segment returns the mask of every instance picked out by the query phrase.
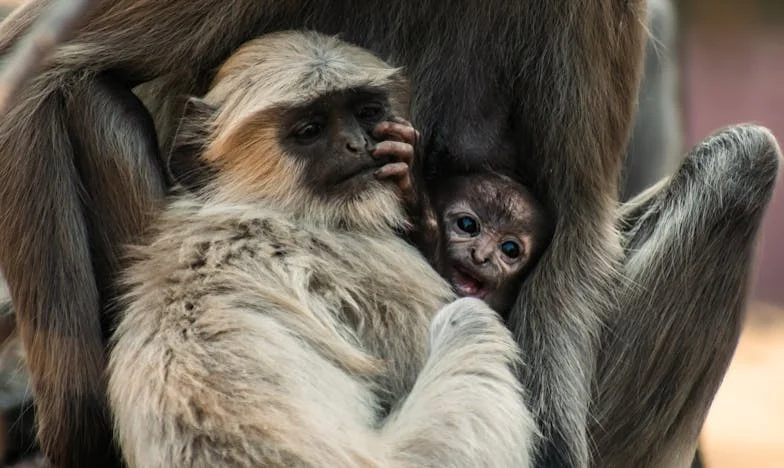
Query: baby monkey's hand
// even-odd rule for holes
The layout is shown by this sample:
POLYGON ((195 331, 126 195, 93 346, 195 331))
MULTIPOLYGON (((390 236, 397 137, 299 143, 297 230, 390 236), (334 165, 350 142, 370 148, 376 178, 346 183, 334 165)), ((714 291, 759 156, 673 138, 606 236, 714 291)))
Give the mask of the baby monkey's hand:
POLYGON ((391 121, 386 121, 378 124, 374 130, 374 136, 381 141, 376 146, 373 152, 374 158, 391 157, 393 161, 381 167, 375 174, 378 179, 393 179, 400 189, 403 200, 407 203, 415 203, 415 195, 412 182, 411 167, 414 156, 414 146, 419 135, 410 122, 400 118, 395 118, 391 121))

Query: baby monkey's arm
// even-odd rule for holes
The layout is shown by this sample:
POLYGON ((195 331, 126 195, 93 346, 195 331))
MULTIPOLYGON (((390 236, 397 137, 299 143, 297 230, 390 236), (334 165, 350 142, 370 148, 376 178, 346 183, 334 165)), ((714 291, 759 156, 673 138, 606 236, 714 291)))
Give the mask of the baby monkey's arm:
POLYGON ((374 129, 374 136, 380 140, 373 153, 373 157, 391 157, 393 161, 379 168, 375 176, 380 179, 393 179, 399 188, 407 212, 412 222, 412 230, 406 234, 410 241, 424 249, 432 260, 433 256, 437 250, 438 234, 438 228, 437 219, 424 190, 416 190, 414 180, 422 180, 413 178, 411 173, 416 145, 420 133, 409 122, 401 118, 395 118, 381 123, 374 129))
POLYGON ((393 161, 381 167, 376 173, 376 177, 380 179, 393 179, 398 186, 404 203, 410 208, 418 203, 416 192, 413 186, 411 172, 414 156, 414 148, 419 135, 410 122, 400 118, 394 118, 394 120, 380 123, 374 130, 374 136, 380 140, 373 152, 373 156, 377 158, 386 157, 391 157, 393 161))

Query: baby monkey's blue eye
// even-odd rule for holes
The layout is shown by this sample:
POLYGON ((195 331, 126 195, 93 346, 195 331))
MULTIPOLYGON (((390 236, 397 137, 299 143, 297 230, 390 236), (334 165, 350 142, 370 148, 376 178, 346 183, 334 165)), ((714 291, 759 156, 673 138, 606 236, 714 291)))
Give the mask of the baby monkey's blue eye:
POLYGON ((519 257, 521 253, 520 246, 516 242, 510 241, 506 241, 501 244, 501 251, 508 257, 513 259, 519 257))
POLYGON ((457 227, 461 230, 467 233, 472 235, 476 235, 479 231, 479 225, 477 221, 473 218, 469 216, 462 216, 457 221, 457 227))

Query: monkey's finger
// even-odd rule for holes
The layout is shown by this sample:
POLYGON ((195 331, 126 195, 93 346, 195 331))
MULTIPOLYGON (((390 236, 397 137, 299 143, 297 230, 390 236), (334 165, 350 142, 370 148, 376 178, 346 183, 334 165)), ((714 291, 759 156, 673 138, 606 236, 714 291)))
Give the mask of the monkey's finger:
POLYGON ((380 179, 395 178, 400 178, 402 183, 405 179, 406 184, 410 185, 409 167, 406 163, 400 162, 396 162, 394 163, 390 163, 383 166, 375 172, 376 177, 380 179))
POLYGON ((408 143, 412 145, 416 142, 419 134, 413 127, 393 122, 383 122, 378 124, 374 130, 374 136, 379 139, 392 138, 402 142, 408 143))
POLYGON ((396 122, 408 127, 414 128, 413 124, 409 121, 401 117, 395 117, 391 118, 391 121, 396 122))
POLYGON ((392 121, 400 124, 404 126, 405 127, 410 128, 414 130, 414 136, 416 140, 414 141, 410 141, 412 144, 418 141, 419 141, 421 135, 419 131, 415 128, 411 122, 407 120, 400 117, 393 117, 392 121))
POLYGON ((374 136, 379 139, 386 139, 391 138, 410 143, 412 143, 416 137, 416 133, 413 127, 408 126, 398 123, 389 121, 385 121, 378 124, 374 129, 374 136))
POLYGON ((377 144, 372 154, 375 159, 384 156, 391 156, 397 160, 408 165, 413 161, 414 153, 414 148, 410 144, 391 140, 386 140, 377 144))

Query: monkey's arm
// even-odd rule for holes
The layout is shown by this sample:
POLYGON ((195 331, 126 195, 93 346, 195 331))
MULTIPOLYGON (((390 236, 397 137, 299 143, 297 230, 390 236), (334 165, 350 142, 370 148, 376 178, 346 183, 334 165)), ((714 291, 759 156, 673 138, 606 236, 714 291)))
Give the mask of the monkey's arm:
POLYGON ((719 132, 694 148, 676 174, 628 203, 625 215, 626 256, 619 294, 620 308, 604 334, 598 369, 598 383, 591 434, 595 444, 593 467, 651 467, 690 466, 702 424, 735 349, 744 316, 748 278, 757 233, 774 187, 781 155, 773 135, 759 126, 737 126, 719 132))
POLYGON ((174 303, 163 321, 142 297, 121 322, 111 360, 109 390, 121 445, 129 465, 148 468, 179 466, 264 466, 417 467, 421 466, 490 467, 529 467, 529 452, 535 431, 530 414, 525 410, 520 385, 512 371, 518 360, 516 343, 494 313, 478 300, 463 300, 446 307, 434 323, 431 354, 410 395, 379 431, 376 427, 373 393, 361 378, 353 377, 345 368, 364 364, 363 356, 351 352, 343 362, 333 356, 344 356, 345 348, 328 357, 310 342, 324 340, 287 311, 276 312, 274 306, 230 307, 203 311, 197 299, 174 303), (189 302, 199 319, 187 322, 187 314, 179 314, 189 302))
POLYGON ((430 332, 430 351, 427 361, 410 394, 381 430, 398 453, 396 457, 410 467, 439 465, 464 466, 524 467, 531 466, 538 433, 534 420, 523 401, 523 390, 513 370, 520 365, 519 348, 497 314, 479 299, 462 298, 443 308, 433 319, 430 332))
POLYGON ((439 251, 438 244, 439 238, 438 221, 429 198, 425 190, 418 185, 422 183, 422 178, 413 172, 421 170, 421 166, 415 163, 416 144, 419 137, 419 132, 415 130, 411 123, 403 119, 397 119, 393 122, 382 122, 375 130, 375 135, 386 140, 379 143, 374 151, 374 158, 391 157, 393 161, 380 168, 376 175, 380 179, 392 179, 398 186, 411 225, 409 230, 400 235, 408 241, 417 246, 425 252, 430 260, 435 262, 439 251))
MULTIPOLYGON (((83 204, 88 208, 85 212, 96 278, 103 305, 113 297, 114 274, 120 269, 119 249, 131 242, 135 241, 161 207, 166 189, 156 133, 151 117, 139 99, 113 76, 104 73, 78 87, 67 104, 68 129, 75 152, 81 156, 74 161, 83 187, 83 204)), ((113 324, 103 323, 104 330, 110 330, 113 324)))
MULTIPOLYGON (((265 14, 282 13, 286 7, 253 0, 199 0, 180 2, 149 0, 110 0, 100 2, 68 42, 55 50, 42 69, 17 96, 0 122, 0 233, 0 264, 9 285, 28 361, 38 414, 38 430, 42 447, 56 465, 65 467, 108 466, 107 455, 111 450, 111 431, 106 413, 104 387, 106 317, 102 316, 107 281, 112 277, 118 245, 127 234, 137 232, 142 214, 156 197, 161 180, 154 166, 158 156, 150 154, 148 125, 128 116, 129 86, 199 63, 205 66, 192 74, 203 74, 244 40, 256 33, 254 23, 265 14), (113 88, 93 93, 95 75, 108 70, 117 71, 113 88), (151 54, 150 44, 169 44, 151 54), (95 121, 84 120, 86 115, 99 116, 95 121)), ((30 0, 0 26, 0 51, 12 45, 52 0, 30 0)), ((287 8, 298 11, 298 4, 287 8)))

